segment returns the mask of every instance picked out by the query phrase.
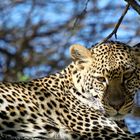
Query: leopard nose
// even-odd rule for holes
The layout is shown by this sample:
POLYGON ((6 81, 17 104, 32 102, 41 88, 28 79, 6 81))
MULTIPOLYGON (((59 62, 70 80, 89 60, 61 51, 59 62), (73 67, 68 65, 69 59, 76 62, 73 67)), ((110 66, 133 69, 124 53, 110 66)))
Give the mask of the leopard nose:
POLYGON ((123 100, 120 100, 116 101, 111 101, 110 100, 109 105, 115 109, 117 111, 119 111, 124 104, 126 102, 123 100))

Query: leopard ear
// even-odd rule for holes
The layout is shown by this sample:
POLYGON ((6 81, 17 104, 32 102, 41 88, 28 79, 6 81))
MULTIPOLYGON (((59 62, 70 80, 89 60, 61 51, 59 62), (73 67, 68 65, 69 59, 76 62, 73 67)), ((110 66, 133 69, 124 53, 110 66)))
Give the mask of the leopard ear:
POLYGON ((75 44, 71 46, 70 50, 71 56, 74 62, 78 62, 80 64, 84 63, 91 62, 92 58, 91 52, 86 48, 85 47, 78 44, 75 44))
POLYGON ((140 43, 139 43, 135 45, 131 48, 131 52, 132 54, 135 58, 138 64, 140 64, 140 43))

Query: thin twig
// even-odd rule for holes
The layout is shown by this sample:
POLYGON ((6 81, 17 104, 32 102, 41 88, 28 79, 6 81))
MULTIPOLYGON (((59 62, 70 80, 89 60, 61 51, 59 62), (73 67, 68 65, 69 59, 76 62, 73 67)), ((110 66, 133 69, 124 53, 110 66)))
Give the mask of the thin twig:
POLYGON ((105 42, 109 39, 110 39, 114 34, 116 39, 117 37, 117 32, 119 27, 122 22, 122 21, 126 14, 129 8, 130 4, 127 4, 125 9, 122 14, 115 26, 113 31, 104 39, 103 38, 103 42, 102 40, 100 44, 104 43, 105 42))
POLYGON ((87 0, 85 4, 85 6, 83 10, 80 14, 76 19, 73 25, 73 31, 75 29, 78 24, 80 19, 85 15, 87 11, 87 7, 90 0, 87 0))
POLYGON ((26 18, 25 27, 24 31, 23 36, 26 37, 26 34, 31 23, 31 19, 32 21, 31 16, 31 15, 34 9, 35 5, 35 0, 32 0, 32 4, 30 9, 26 18))
POLYGON ((71 20, 73 21, 74 18, 74 21, 74 22, 71 28, 70 27, 71 32, 69 36, 67 38, 63 46, 67 46, 66 45, 73 36, 75 33, 75 32, 77 29, 81 20, 83 19, 87 12, 88 2, 89 4, 90 0, 85 0, 85 3, 84 8, 78 15, 74 16, 75 17, 71 20))
POLYGON ((140 5, 134 0, 124 0, 129 4, 130 4, 133 9, 140 15, 140 5))

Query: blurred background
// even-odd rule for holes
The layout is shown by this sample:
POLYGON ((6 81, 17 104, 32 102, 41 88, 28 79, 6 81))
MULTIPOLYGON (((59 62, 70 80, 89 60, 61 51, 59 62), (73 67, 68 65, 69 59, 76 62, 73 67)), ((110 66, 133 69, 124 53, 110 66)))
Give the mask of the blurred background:
MULTIPOLYGON (((114 27, 122 13, 125 8, 126 4, 125 0, 58 0, 0 0, 0 81, 24 81, 39 77, 45 76, 49 74, 60 70, 66 66, 70 63, 69 48, 71 44, 75 43, 79 43, 88 47, 89 47, 105 38, 114 28, 114 27)), ((140 17, 134 9, 130 7, 128 12, 120 26, 117 33, 117 40, 128 44, 133 45, 140 42, 140 17)), ((140 123, 135 119, 130 119, 137 122, 130 123, 135 127, 131 130, 137 132, 138 125, 140 128, 140 123)), ((140 103, 140 97, 137 96, 136 101, 138 103, 140 103)), ((112 39, 116 40, 113 35, 112 39)), ((130 121, 126 122, 129 124, 130 121)))

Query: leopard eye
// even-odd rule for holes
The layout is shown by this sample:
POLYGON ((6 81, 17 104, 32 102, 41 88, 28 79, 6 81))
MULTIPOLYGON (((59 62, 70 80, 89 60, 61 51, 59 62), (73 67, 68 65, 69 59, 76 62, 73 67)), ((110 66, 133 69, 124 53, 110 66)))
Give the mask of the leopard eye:
POLYGON ((96 79, 100 82, 106 82, 106 79, 103 77, 96 77, 96 79))
POLYGON ((134 72, 128 72, 123 75, 124 80, 128 79, 132 77, 134 72))

